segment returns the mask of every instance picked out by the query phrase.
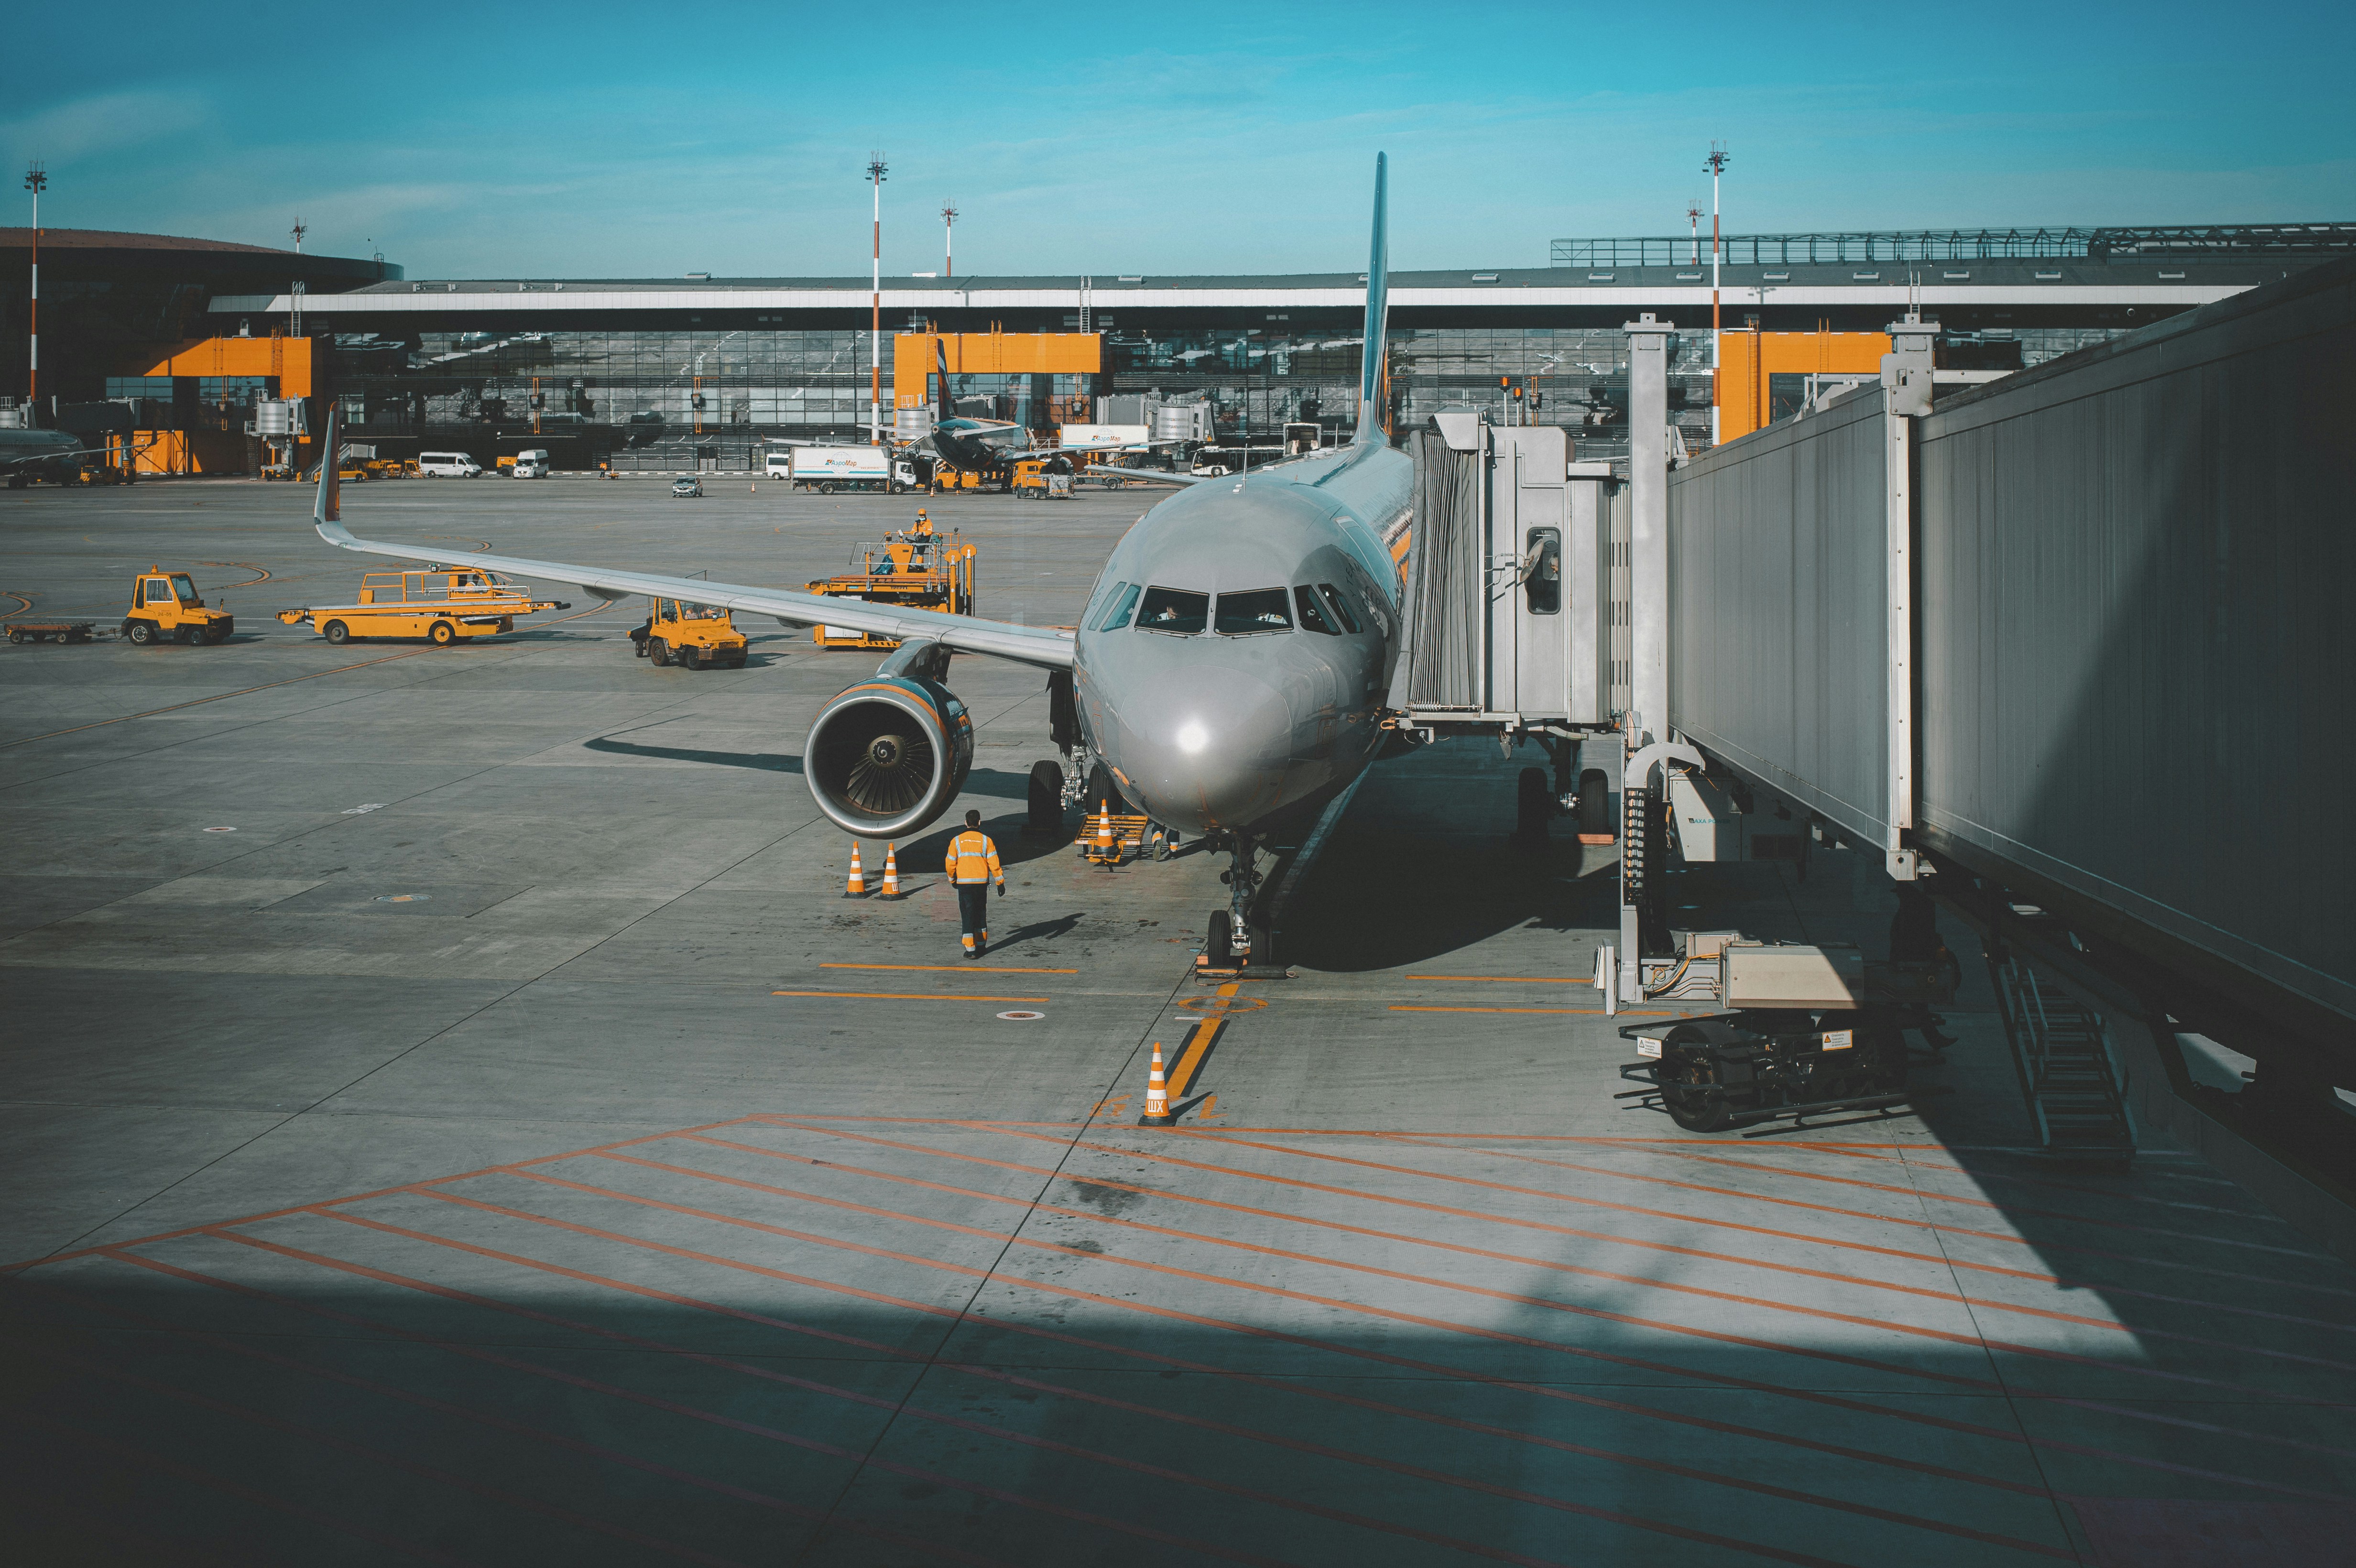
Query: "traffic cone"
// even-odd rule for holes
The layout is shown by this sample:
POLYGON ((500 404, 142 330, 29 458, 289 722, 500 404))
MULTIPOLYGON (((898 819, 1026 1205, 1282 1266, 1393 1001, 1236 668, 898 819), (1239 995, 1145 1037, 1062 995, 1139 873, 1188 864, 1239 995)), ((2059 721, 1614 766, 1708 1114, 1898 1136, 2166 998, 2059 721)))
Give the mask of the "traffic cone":
POLYGON ((1163 1056, 1159 1041, 1153 1044, 1144 1112, 1141 1119, 1141 1125, 1167 1128, 1173 1123, 1167 1097, 1163 1056))
POLYGON ((886 900, 896 900, 902 896, 896 871, 895 847, 887 841, 887 856, 879 896, 886 900))
POLYGON ((862 898, 868 895, 858 845, 854 839, 844 898, 862 898))
POLYGON ((1102 863, 1110 864, 1117 859, 1118 852, 1109 818, 1108 800, 1100 802, 1100 812, 1096 842, 1096 856, 1102 863))

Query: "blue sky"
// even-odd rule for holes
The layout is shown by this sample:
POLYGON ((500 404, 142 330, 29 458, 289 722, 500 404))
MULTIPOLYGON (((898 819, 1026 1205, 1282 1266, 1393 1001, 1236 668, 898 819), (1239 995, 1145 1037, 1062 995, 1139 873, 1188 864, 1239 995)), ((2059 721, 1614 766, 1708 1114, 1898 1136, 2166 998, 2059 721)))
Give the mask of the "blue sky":
POLYGON ((334 8, 134 3, 91 14, 50 1, 16 15, 0 123, 7 224, 27 221, 15 171, 42 157, 52 177, 46 225, 145 230, 282 245, 299 209, 316 251, 385 254, 416 277, 864 273, 868 251, 867 153, 886 151, 886 273, 937 269, 943 201, 958 205, 958 271, 1144 272, 1356 270, 1374 151, 1392 155, 1395 266, 1543 265, 1552 236, 1680 233, 1711 140, 1728 143, 1730 230, 2356 218, 2355 7, 2313 4, 1974 5, 1900 10, 1856 5, 1272 5, 1265 7, 736 6, 433 5, 334 8))

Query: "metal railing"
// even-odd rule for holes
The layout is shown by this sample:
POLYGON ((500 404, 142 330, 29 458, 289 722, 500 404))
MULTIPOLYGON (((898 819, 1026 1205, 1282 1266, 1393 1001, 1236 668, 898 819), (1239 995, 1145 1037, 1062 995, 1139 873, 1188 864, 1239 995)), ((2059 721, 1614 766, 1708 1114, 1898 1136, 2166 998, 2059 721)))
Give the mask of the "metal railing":
MULTIPOLYGON (((2250 260, 2286 254, 2319 254, 2356 250, 2356 221, 2299 224, 2022 229, 1963 230, 1818 232, 1728 236, 1720 241, 1723 263, 1735 266, 2037 260, 2079 261, 2098 263, 2125 259, 2186 260, 2250 260)), ((1668 236, 1553 240, 1549 248, 1549 265, 1563 268, 1705 267, 1712 256, 1709 240, 1668 236)))

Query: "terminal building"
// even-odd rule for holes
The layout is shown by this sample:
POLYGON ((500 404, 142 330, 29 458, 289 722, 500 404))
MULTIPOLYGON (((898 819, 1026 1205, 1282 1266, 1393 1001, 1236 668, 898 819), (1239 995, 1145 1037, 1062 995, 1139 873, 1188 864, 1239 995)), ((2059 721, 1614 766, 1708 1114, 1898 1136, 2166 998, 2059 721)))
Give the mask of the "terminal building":
MULTIPOLYGON (((934 334, 944 336, 959 407, 1045 429, 1069 422, 1147 423, 1175 404, 1185 417, 1160 423, 1211 443, 1272 443, 1288 423, 1343 432, 1355 422, 1364 285, 1357 272, 1254 276, 971 277, 894 279, 882 294, 883 343, 873 343, 867 278, 409 279, 397 265, 240 251, 233 279, 198 241, 182 244, 184 279, 142 298, 167 302, 147 343, 112 338, 45 357, 64 400, 170 393, 179 405, 260 391, 266 350, 199 351, 201 345, 308 337, 308 388, 278 383, 284 395, 337 400, 351 437, 390 456, 456 446, 482 460, 546 447, 558 468, 755 468, 766 443, 868 440, 872 362, 880 361, 882 425, 904 438, 923 433, 933 400, 934 334), (247 381, 180 394, 180 380, 238 357, 247 381)), ((1940 323, 1943 367, 1989 371, 2025 368, 2356 250, 2356 222, 2229 226, 1736 235, 1713 268, 1708 241, 1686 237, 1554 240, 1547 267, 1393 273, 1389 384, 1396 413, 1411 423, 1440 407, 1488 407, 1499 422, 1570 426, 1586 458, 1624 452, 1628 322, 1648 313, 1673 325, 1668 416, 1689 452, 1738 436, 1793 411, 1818 380, 1876 371, 1890 322, 1913 310, 1940 323), (1722 331, 1715 420, 1710 343, 1715 280, 1722 331)), ((53 298, 110 283, 77 277, 74 253, 59 250, 43 268, 53 298)), ((13 291, 9 352, 23 359, 13 291)))

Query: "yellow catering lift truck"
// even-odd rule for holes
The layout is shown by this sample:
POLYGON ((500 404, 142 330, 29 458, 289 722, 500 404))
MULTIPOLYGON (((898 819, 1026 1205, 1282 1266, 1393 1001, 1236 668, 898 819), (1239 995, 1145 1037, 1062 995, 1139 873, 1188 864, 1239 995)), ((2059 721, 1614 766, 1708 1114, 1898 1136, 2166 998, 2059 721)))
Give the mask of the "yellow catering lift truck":
POLYGON ((290 609, 279 613, 280 622, 292 625, 307 622, 332 644, 340 645, 353 638, 423 637, 437 645, 511 631, 515 617, 544 610, 569 608, 564 602, 534 600, 501 574, 471 568, 364 574, 356 602, 347 605, 290 609))
POLYGON ((734 628, 732 612, 723 607, 712 607, 677 600, 652 599, 648 623, 630 633, 638 656, 647 657, 659 666, 678 665, 690 670, 703 668, 740 668, 745 664, 749 644, 746 635, 734 628))
POLYGON ((1009 487, 1019 499, 1071 499, 1073 493, 1073 464, 1068 458, 1058 455, 1042 459, 1022 459, 1014 464, 1009 487))
POLYGON ((133 603, 120 628, 122 636, 136 645, 146 645, 158 641, 184 641, 193 645, 223 642, 233 633, 233 618, 225 608, 208 608, 198 595, 191 579, 186 573, 167 573, 158 565, 134 579, 133 603))
MULTIPOLYGON (((808 583, 809 592, 971 616, 975 604, 975 551, 956 531, 937 534, 911 530, 892 535, 884 541, 860 546, 861 571, 808 583)), ((895 639, 822 624, 813 628, 813 638, 821 647, 883 650, 900 646, 895 639)))

